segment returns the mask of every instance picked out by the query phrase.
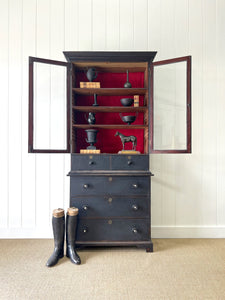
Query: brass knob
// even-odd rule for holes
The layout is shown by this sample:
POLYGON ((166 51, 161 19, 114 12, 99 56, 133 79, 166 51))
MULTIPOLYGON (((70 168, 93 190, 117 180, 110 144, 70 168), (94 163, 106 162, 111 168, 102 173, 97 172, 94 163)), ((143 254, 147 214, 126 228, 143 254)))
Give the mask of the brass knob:
POLYGON ((108 199, 109 204, 110 203, 112 202, 112 198, 110 196, 108 199))
POLYGON ((90 186, 88 184, 84 184, 83 187, 85 189, 86 189, 90 186))
POLYGON ((132 208, 135 212, 136 211, 138 210, 138 206, 134 204, 133 206, 132 204, 132 208))
POLYGON ((83 208, 86 212, 88 210, 88 206, 86 205, 84 205, 83 208))
POLYGON ((132 184, 133 189, 134 188, 138 188, 138 184, 132 184))
POLYGON ((135 234, 139 233, 138 232, 136 228, 132 228, 132 232, 135 234))
POLYGON ((89 230, 85 227, 84 229, 83 227, 83 233, 87 233, 88 231, 89 230))

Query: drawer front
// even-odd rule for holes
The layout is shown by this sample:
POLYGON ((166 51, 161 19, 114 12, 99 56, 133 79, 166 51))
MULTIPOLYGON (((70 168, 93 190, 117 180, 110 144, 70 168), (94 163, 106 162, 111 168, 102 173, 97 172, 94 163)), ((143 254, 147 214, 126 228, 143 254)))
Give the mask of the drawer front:
POLYGON ((149 170, 149 155, 113 155, 99 154, 101 155, 95 154, 71 154, 71 171, 88 170, 94 170, 92 171, 99 170, 140 170, 145 171, 149 170))
POLYGON ((110 156, 108 155, 97 155, 87 154, 89 155, 83 154, 72 154, 71 157, 71 171, 88 170, 109 170, 110 166, 110 156))
POLYGON ((149 195, 150 181, 149 176, 107 176, 75 176, 70 178, 70 196, 72 197, 80 195, 84 196, 91 195, 149 195))
POLYGON ((149 156, 147 155, 114 155, 116 156, 112 156, 111 166, 112 164, 112 170, 143 170, 141 171, 149 170, 149 156))
POLYGON ((143 218, 147 218, 149 215, 149 201, 150 201, 148 197, 126 197, 128 196, 120 197, 115 197, 111 196, 107 197, 99 196, 100 197, 93 196, 88 197, 77 197, 71 198, 70 206, 73 206, 79 208, 79 215, 81 218, 85 217, 89 218, 90 217, 120 217, 143 218))
POLYGON ((150 236, 150 227, 148 219, 107 219, 95 220, 91 219, 87 220, 81 218, 79 221, 77 233, 77 242, 84 241, 133 241, 148 240, 150 236))

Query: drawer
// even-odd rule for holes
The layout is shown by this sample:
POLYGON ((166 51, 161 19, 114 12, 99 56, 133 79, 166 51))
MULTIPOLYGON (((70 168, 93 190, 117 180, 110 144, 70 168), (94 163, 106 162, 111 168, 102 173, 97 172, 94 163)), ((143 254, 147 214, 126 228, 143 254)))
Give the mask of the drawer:
POLYGON ((150 237, 150 229, 149 220, 145 219, 112 219, 109 218, 105 219, 98 220, 94 219, 79 219, 77 231, 77 242, 84 241, 133 241, 148 240, 150 237))
POLYGON ((89 155, 83 154, 72 154, 71 157, 71 171, 88 170, 109 170, 110 168, 110 155, 106 155, 88 154, 89 155))
POLYGON ((145 171, 149 170, 149 155, 122 155, 92 154, 71 154, 71 171, 94 170, 92 171, 99 170, 140 170, 145 171))
POLYGON ((84 196, 91 195, 149 195, 150 181, 149 176, 74 176, 70 176, 70 196, 72 197, 80 195, 84 196))
POLYGON ((111 196, 107 197, 99 196, 100 197, 93 196, 88 197, 77 197, 71 198, 70 206, 73 206, 79 208, 79 215, 81 218, 85 217, 89 218, 90 217, 116 217, 147 218, 149 215, 149 201, 150 201, 148 197, 126 197, 128 196, 121 197, 117 197, 111 196))
POLYGON ((144 171, 149 170, 149 155, 113 155, 111 158, 111 162, 112 170, 140 170, 144 171))

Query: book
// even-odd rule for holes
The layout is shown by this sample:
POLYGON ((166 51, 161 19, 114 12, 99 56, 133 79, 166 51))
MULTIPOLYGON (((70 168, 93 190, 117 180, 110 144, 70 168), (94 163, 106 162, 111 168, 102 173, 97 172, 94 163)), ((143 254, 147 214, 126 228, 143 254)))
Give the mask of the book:
POLYGON ((89 153, 95 154, 99 154, 100 153, 100 149, 80 149, 80 153, 83 154, 91 154, 89 153))
POLYGON ((134 95, 134 107, 139 107, 139 95, 134 95))
POLYGON ((80 88, 100 88, 100 82, 80 82, 80 88))

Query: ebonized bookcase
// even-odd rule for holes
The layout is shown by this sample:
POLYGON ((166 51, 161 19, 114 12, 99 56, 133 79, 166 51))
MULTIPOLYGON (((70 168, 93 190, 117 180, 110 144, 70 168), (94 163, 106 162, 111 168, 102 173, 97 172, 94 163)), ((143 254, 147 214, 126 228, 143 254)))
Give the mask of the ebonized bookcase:
POLYGON ((94 246, 131 246, 144 247, 148 253, 154 250, 151 238, 151 175, 149 161, 150 153, 191 153, 191 57, 189 56, 157 62, 153 62, 156 52, 94 52, 72 51, 64 52, 67 62, 63 62, 31 57, 29 59, 29 140, 28 151, 34 153, 71 153, 70 186, 70 206, 79 207, 79 219, 76 243, 77 247, 94 246), (65 69, 66 77, 65 109, 66 120, 65 133, 66 141, 63 149, 54 149, 50 147, 36 147, 35 142, 35 131, 36 101, 35 99, 37 74, 35 74, 35 64, 43 64, 59 66, 65 69), (179 148, 169 147, 155 147, 157 140, 153 138, 157 133, 154 112, 155 107, 154 90, 154 68, 182 63, 185 67, 185 99, 183 116, 185 115, 184 125, 185 145, 179 148), (137 148, 138 154, 118 154, 122 147, 119 137, 114 135, 118 130, 126 136, 133 135, 137 137, 137 148), (101 154, 80 154, 80 149, 85 149, 88 145, 86 141, 86 129, 98 129, 96 148, 101 150, 101 154), (87 68, 95 67, 98 75, 95 81, 100 82, 101 88, 80 88, 80 82, 88 81, 86 77, 87 68), (139 96, 139 107, 129 106, 125 107, 121 105, 120 99, 126 97, 133 98, 135 94, 139 96), (121 115, 131 115, 136 115, 136 120, 130 125, 124 123, 121 119, 121 115), (87 123, 87 114, 91 112, 95 113, 96 122, 93 126, 87 123), (127 70, 129 70, 129 80, 132 85, 132 88, 124 88, 127 70), (95 93, 97 97, 98 106, 93 106, 95 93))

